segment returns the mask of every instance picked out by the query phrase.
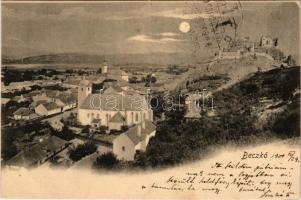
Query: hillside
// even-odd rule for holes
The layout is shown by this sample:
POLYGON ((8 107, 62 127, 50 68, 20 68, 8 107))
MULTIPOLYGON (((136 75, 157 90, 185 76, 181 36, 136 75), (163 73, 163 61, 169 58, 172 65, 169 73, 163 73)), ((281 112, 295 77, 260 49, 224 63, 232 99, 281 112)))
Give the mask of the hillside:
POLYGON ((235 146, 245 144, 254 144, 260 142, 270 141, 274 139, 300 138, 300 66, 283 69, 275 69, 264 72, 259 72, 246 79, 213 94, 215 110, 215 116, 207 116, 205 112, 201 112, 202 117, 198 120, 190 121, 184 121, 183 116, 184 112, 175 111, 165 112, 166 120, 158 123, 156 137, 151 140, 146 152, 138 155, 135 164, 139 166, 156 166, 173 165, 202 158, 212 148, 216 145, 221 145, 230 144, 235 146), (267 111, 271 115, 266 115, 267 111), (264 123, 259 125, 260 121, 264 123), (265 116, 264 120, 261 119, 265 116))
POLYGON ((74 64, 79 63, 92 64, 96 64, 103 63, 105 59, 109 63, 118 65, 119 64, 123 65, 126 64, 155 64, 159 65, 180 64, 188 64, 195 63, 204 62, 204 57, 195 56, 190 54, 180 53, 161 53, 139 54, 126 54, 104 55, 91 55, 75 53, 67 53, 63 54, 48 54, 36 56, 20 58, 18 59, 14 58, 14 59, 4 56, 2 58, 2 64, 11 64, 15 63, 24 64, 74 64))

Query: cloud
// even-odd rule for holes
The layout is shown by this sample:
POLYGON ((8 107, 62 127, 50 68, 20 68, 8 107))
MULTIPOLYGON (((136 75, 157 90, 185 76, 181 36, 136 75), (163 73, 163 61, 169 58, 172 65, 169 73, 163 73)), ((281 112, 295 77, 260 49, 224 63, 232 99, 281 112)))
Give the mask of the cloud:
POLYGON ((182 42, 186 40, 184 40, 168 37, 162 37, 158 38, 149 36, 142 34, 139 35, 136 35, 128 38, 127 41, 133 41, 142 42, 159 43, 176 42, 182 42))
POLYGON ((170 32, 162 32, 164 33, 159 33, 155 35, 170 37, 177 36, 180 35, 178 33, 170 32))
POLYGON ((179 8, 176 9, 163 11, 150 14, 153 16, 161 17, 172 18, 176 18, 186 20, 190 20, 200 18, 209 19, 207 18, 218 17, 221 15, 219 13, 215 13, 209 14, 206 13, 201 11, 198 13, 185 13, 183 9, 179 8))

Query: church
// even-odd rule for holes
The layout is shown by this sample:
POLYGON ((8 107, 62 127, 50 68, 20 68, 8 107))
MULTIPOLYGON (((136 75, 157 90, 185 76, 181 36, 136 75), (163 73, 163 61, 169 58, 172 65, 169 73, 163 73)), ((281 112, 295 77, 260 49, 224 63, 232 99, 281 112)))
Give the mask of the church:
POLYGON ((148 100, 146 94, 140 94, 139 92, 129 88, 122 88, 116 85, 112 86, 100 91, 100 93, 94 94, 92 92, 92 83, 87 80, 82 80, 79 85, 78 90, 78 122, 82 125, 90 125, 93 127, 97 127, 104 126, 108 128, 108 130, 121 130, 123 126, 130 126, 144 122, 145 120, 149 121, 153 121, 153 112, 148 104, 148 100))

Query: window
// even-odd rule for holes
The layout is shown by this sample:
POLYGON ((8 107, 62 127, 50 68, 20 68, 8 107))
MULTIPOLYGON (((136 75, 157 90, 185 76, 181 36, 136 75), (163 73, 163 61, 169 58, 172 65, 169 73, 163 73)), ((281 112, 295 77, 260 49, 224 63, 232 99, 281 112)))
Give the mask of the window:
POLYGON ((135 116, 135 121, 138 122, 139 117, 137 112, 135 116))
POLYGON ((125 146, 122 146, 122 151, 125 151, 125 146))
POLYGON ((94 113, 91 113, 91 117, 94 118, 94 113))
POLYGON ((83 87, 82 89, 81 87, 81 91, 84 91, 83 87))
POLYGON ((131 113, 131 120, 133 124, 134 120, 134 116, 132 115, 134 115, 132 111, 131 113))
POLYGON ((98 120, 100 116, 99 115, 98 113, 96 117, 98 120))
POLYGON ((88 87, 88 91, 90 91, 90 87, 88 87))

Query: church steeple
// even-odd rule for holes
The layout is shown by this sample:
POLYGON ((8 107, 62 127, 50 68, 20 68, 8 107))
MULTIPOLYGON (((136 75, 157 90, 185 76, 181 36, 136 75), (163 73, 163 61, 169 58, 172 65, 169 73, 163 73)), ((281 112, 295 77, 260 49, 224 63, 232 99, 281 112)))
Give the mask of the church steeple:
POLYGON ((87 96, 92 93, 92 83, 89 81, 85 79, 85 76, 82 81, 80 83, 78 89, 78 107, 81 106, 81 105, 87 96))

